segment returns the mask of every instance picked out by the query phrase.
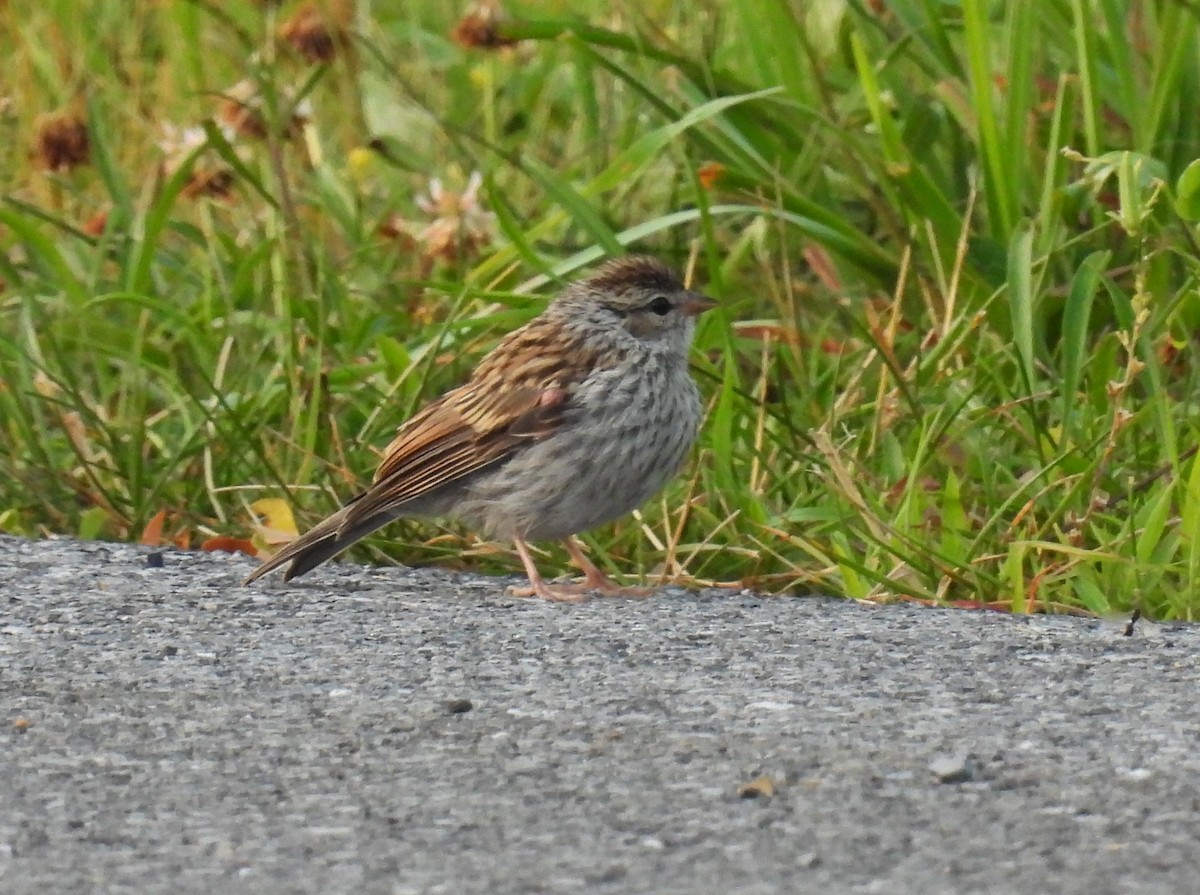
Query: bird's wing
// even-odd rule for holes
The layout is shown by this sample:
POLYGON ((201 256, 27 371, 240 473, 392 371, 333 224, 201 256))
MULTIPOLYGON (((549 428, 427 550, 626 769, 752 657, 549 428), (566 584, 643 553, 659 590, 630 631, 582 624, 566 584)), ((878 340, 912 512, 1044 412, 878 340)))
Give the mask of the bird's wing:
POLYGON ((536 321, 511 334, 480 364, 469 382, 437 399, 401 426, 386 450, 371 487, 348 507, 341 528, 347 529, 482 470, 512 455, 522 446, 549 436, 560 426, 576 383, 601 365, 601 355, 578 344, 553 348, 536 321))

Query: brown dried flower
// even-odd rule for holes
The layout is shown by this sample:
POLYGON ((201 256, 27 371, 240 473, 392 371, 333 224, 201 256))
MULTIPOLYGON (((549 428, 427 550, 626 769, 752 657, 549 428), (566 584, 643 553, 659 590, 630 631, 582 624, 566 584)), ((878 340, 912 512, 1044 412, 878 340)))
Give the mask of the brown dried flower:
POLYGON ((334 5, 311 0, 298 8, 292 16, 279 27, 279 37, 312 64, 328 64, 333 61, 339 48, 346 41, 345 24, 351 19, 349 4, 344 2, 334 5))
POLYGON ((196 169, 180 193, 187 198, 194 198, 202 196, 210 196, 214 198, 223 199, 229 198, 233 193, 235 178, 233 171, 226 168, 217 169, 196 169))
MULTIPOLYGON (((169 177, 177 172, 207 140, 207 135, 201 127, 179 128, 169 124, 162 124, 163 138, 157 142, 164 155, 162 166, 164 176, 169 177)), ((233 171, 224 165, 216 165, 201 156, 194 161, 188 180, 180 193, 188 199, 206 195, 225 199, 232 194, 235 177, 233 171)))
POLYGON ((434 178, 430 182, 428 195, 418 196, 415 204, 434 219, 425 225, 394 216, 381 227, 381 232, 404 242, 415 243, 428 261, 441 260, 452 262, 480 254, 494 239, 494 214, 484 208, 478 195, 483 182, 481 175, 477 171, 469 177, 466 188, 460 193, 454 193, 444 188, 440 179, 434 178))
POLYGON ((505 36, 501 32, 501 26, 510 19, 498 0, 475 0, 467 9, 452 31, 453 40, 463 46, 469 48, 495 49, 514 46, 519 41, 505 36))
POLYGON ((36 141, 36 158, 43 169, 54 171, 66 171, 90 163, 90 140, 86 123, 74 113, 65 112, 56 115, 43 117, 39 122, 36 141))
MULTIPOLYGON (((249 138, 264 139, 269 132, 264 99, 257 85, 249 80, 242 80, 222 94, 222 102, 218 111, 218 119, 227 132, 249 138)), ((291 113, 284 134, 288 137, 296 137, 312 114, 311 103, 306 99, 296 104, 289 91, 281 90, 278 100, 282 109, 290 109, 291 113)))

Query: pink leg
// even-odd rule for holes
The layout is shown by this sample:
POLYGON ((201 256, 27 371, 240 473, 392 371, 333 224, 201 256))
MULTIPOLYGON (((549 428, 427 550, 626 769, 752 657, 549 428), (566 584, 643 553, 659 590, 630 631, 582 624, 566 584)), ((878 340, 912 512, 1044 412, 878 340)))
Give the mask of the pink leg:
POLYGON ((528 546, 523 539, 515 538, 514 545, 522 561, 530 581, 530 587, 511 587, 510 592, 517 596, 536 596, 547 600, 561 602, 578 602, 583 599, 582 595, 568 587, 552 587, 546 583, 537 568, 529 551, 528 546))
POLYGON ((619 586, 609 578, 586 557, 577 541, 573 538, 567 538, 563 543, 572 561, 583 571, 585 576, 584 587, 589 590, 594 590, 600 592, 619 590, 619 586))
POLYGON ((654 589, 631 587, 625 587, 618 585, 610 579, 586 557, 579 545, 573 538, 568 538, 563 543, 572 560, 584 573, 585 579, 582 585, 574 586, 586 591, 593 591, 604 595, 621 596, 645 596, 655 593, 654 589))

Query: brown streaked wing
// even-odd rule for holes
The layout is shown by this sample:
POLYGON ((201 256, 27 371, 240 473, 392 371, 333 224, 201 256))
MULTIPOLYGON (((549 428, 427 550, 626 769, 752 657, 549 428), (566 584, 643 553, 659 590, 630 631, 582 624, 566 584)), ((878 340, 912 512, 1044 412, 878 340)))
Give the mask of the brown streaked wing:
POLYGON ((341 528, 348 528, 380 512, 386 512, 483 469, 507 457, 521 445, 550 435, 561 421, 564 408, 569 404, 570 387, 600 365, 598 354, 577 344, 550 353, 544 349, 550 341, 537 325, 542 318, 511 334, 481 363, 468 383, 436 400, 403 425, 386 450, 371 487, 350 508, 341 528))

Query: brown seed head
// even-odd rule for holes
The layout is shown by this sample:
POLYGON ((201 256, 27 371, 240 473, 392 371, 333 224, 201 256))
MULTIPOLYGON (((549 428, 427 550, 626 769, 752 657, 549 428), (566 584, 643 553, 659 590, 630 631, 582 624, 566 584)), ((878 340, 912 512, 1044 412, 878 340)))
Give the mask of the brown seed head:
POLYGON ((462 46, 469 48, 495 49, 514 46, 518 41, 505 36, 501 32, 502 25, 510 19, 498 0, 476 0, 469 7, 452 31, 452 39, 462 46))
POLYGON ((90 163, 90 140, 85 122, 73 113, 63 113, 42 118, 38 126, 36 152, 37 161, 44 169, 54 171, 65 171, 90 163))
POLYGON ((336 10, 315 2, 308 2, 299 7, 293 15, 279 27, 279 36, 311 64, 328 64, 333 61, 339 48, 346 40, 344 21, 339 21, 345 13, 342 9, 336 10))

